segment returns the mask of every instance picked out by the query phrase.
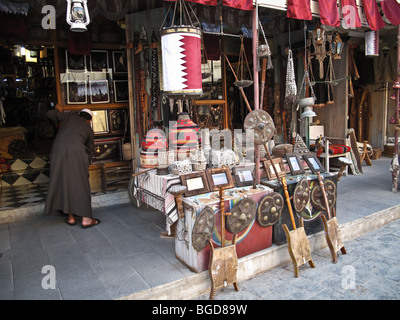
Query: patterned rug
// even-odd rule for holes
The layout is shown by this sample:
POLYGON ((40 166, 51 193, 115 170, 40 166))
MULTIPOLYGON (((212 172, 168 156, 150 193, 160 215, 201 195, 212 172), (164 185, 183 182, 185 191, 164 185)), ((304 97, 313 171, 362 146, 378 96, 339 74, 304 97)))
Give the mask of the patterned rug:
POLYGON ((28 184, 30 185, 25 185, 8 187, 0 188, 0 210, 5 210, 12 209, 29 206, 33 204, 44 203, 47 193, 48 188, 48 184, 28 184))

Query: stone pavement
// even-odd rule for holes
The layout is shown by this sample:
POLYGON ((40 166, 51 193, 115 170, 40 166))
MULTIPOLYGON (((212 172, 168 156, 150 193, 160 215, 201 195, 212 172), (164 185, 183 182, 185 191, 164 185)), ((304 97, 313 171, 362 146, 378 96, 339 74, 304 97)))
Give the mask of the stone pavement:
MULTIPOLYGON (((43 216, 37 211, 27 220, 0 224, 0 300, 101 300, 124 299, 165 299, 169 300, 208 299, 210 281, 207 270, 197 275, 175 258, 174 239, 160 238, 160 232, 165 230, 165 219, 162 213, 155 211, 139 211, 124 200, 108 198, 104 200, 93 199, 95 203, 104 203, 94 207, 94 216, 102 220, 101 225, 85 230, 77 226, 71 227, 65 224, 62 217, 43 216), (43 283, 48 272, 42 267, 52 265, 56 273, 56 288, 44 288, 43 283)), ((400 194, 391 192, 391 174, 389 170, 390 158, 383 158, 373 161, 373 167, 364 166, 364 174, 358 176, 352 175, 342 178, 338 185, 337 219, 346 237, 345 244, 348 254, 339 256, 337 264, 331 264, 329 249, 321 247, 323 236, 309 236, 316 268, 312 269, 307 266, 300 267, 300 278, 294 278, 286 246, 273 246, 255 254, 239 259, 239 293, 228 287, 216 291, 215 299, 348 299, 351 294, 357 299, 399 299, 399 266, 397 221, 400 217, 400 194)), ((16 212, 4 212, 4 222, 16 212)), ((35 210, 30 206, 27 211, 35 210)))
MULTIPOLYGON (((240 291, 236 292, 232 285, 216 290, 215 300, 338 300, 400 300, 400 257, 399 253, 400 237, 400 220, 396 220, 390 224, 345 243, 346 255, 339 254, 337 264, 332 263, 329 248, 322 249, 312 254, 316 268, 310 268, 308 264, 300 266, 300 276, 296 279, 293 274, 293 267, 291 263, 280 268, 276 268, 268 272, 238 283, 240 291)), ((194 299, 209 300, 209 294, 203 294, 194 299)))

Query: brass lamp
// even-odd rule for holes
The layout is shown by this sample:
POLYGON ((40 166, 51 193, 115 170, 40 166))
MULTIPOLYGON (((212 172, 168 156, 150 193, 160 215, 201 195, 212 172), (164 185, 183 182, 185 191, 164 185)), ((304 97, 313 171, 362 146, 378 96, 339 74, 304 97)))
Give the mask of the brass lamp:
POLYGON ((337 33, 335 37, 331 43, 331 52, 333 56, 333 59, 341 59, 341 54, 343 50, 343 43, 339 35, 339 33, 337 33))

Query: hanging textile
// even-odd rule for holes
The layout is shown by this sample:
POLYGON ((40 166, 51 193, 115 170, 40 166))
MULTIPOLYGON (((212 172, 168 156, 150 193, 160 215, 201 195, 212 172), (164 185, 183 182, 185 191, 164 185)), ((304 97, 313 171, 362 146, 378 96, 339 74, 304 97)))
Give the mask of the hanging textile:
POLYGON ((348 28, 353 28, 351 29, 357 28, 361 28, 362 26, 358 12, 357 3, 356 5, 356 0, 341 0, 341 4, 343 17, 346 24, 348 28))
POLYGON ((253 10, 253 1, 251 0, 222 0, 222 5, 242 10, 253 10))
POLYGON ((380 2, 383 12, 386 17, 391 23, 393 25, 399 25, 400 23, 400 4, 395 0, 386 0, 380 2))
POLYGON ((318 1, 319 5, 320 15, 321 22, 322 24, 336 27, 340 25, 339 13, 338 9, 337 2, 336 0, 320 0, 318 1))
MULTIPOLYGON (((222 5, 242 10, 253 10, 253 0, 222 0, 222 5)), ((185 0, 188 2, 192 2, 205 5, 217 6, 217 0, 185 0)), ((164 0, 167 1, 177 1, 175 0, 164 0)))
POLYGON ((312 20, 312 14, 310 4, 310 0, 287 0, 287 17, 290 18, 304 20, 312 20))
POLYGON ((376 0, 362 0, 364 12, 370 29, 374 31, 379 30, 385 26, 385 24, 380 14, 376 0))

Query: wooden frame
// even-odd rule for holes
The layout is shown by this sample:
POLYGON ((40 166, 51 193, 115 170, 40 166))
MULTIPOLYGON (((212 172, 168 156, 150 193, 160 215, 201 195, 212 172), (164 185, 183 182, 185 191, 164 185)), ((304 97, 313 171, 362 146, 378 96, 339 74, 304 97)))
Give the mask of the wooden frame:
POLYGON ((66 72, 86 72, 87 70, 86 60, 86 56, 82 55, 74 55, 69 53, 68 49, 65 50, 66 60, 66 72))
POLYGON ((92 104, 101 103, 108 103, 110 100, 108 82, 107 80, 98 80, 94 81, 89 81, 90 89, 90 100, 92 104))
POLYGON ((223 168, 208 169, 207 172, 207 177, 210 188, 210 191, 215 191, 220 190, 218 189, 222 187, 225 188, 233 188, 234 186, 234 182, 229 167, 221 167, 223 168))
POLYGON ((290 169, 291 174, 293 175, 297 175, 302 174, 305 172, 304 168, 302 164, 302 161, 299 154, 295 153, 287 153, 286 155, 286 159, 290 169))
POLYGON ((107 50, 92 50, 90 57, 90 71, 93 72, 103 72, 107 73, 109 70, 109 63, 108 54, 107 50))
POLYGON ((252 185, 254 182, 254 176, 253 172, 254 170, 254 166, 245 166, 243 167, 235 167, 234 170, 234 177, 236 182, 236 186, 240 187, 252 185))
POLYGON ((93 163, 108 162, 120 161, 121 159, 122 154, 121 139, 115 140, 100 140, 100 139, 94 141, 95 146, 94 150, 93 163))
POLYGON ((314 173, 320 172, 321 173, 326 171, 326 170, 321 163, 318 158, 314 155, 310 153, 308 154, 304 154, 302 155, 304 160, 306 161, 308 165, 310 170, 314 173))
POLYGON ((70 104, 87 104, 87 85, 86 81, 67 81, 66 85, 67 103, 70 104))
POLYGON ((108 114, 107 110, 93 110, 93 117, 91 123, 91 124, 94 134, 101 134, 108 133, 109 131, 108 118, 108 114))
POLYGON ((115 102, 125 102, 129 101, 128 81, 129 80, 115 80, 113 81, 114 85, 114 96, 115 102))
POLYGON ((200 194, 209 192, 210 191, 209 186, 205 172, 197 172, 195 173, 191 173, 183 175, 180 176, 182 184, 187 188, 187 189, 184 194, 185 197, 188 197, 200 194))
POLYGON ((113 64, 113 70, 114 74, 125 74, 129 71, 127 71, 127 67, 123 65, 120 61, 120 57, 121 59, 123 55, 123 51, 114 51, 112 52, 113 64))
POLYGON ((270 160, 267 160, 263 162, 267 175, 268 180, 273 180, 277 179, 274 168, 273 169, 272 165, 275 165, 276 170, 277 169, 279 177, 283 177, 287 175, 286 174, 285 168, 283 163, 283 159, 280 157, 278 158, 276 158, 272 159, 272 163, 270 160))

